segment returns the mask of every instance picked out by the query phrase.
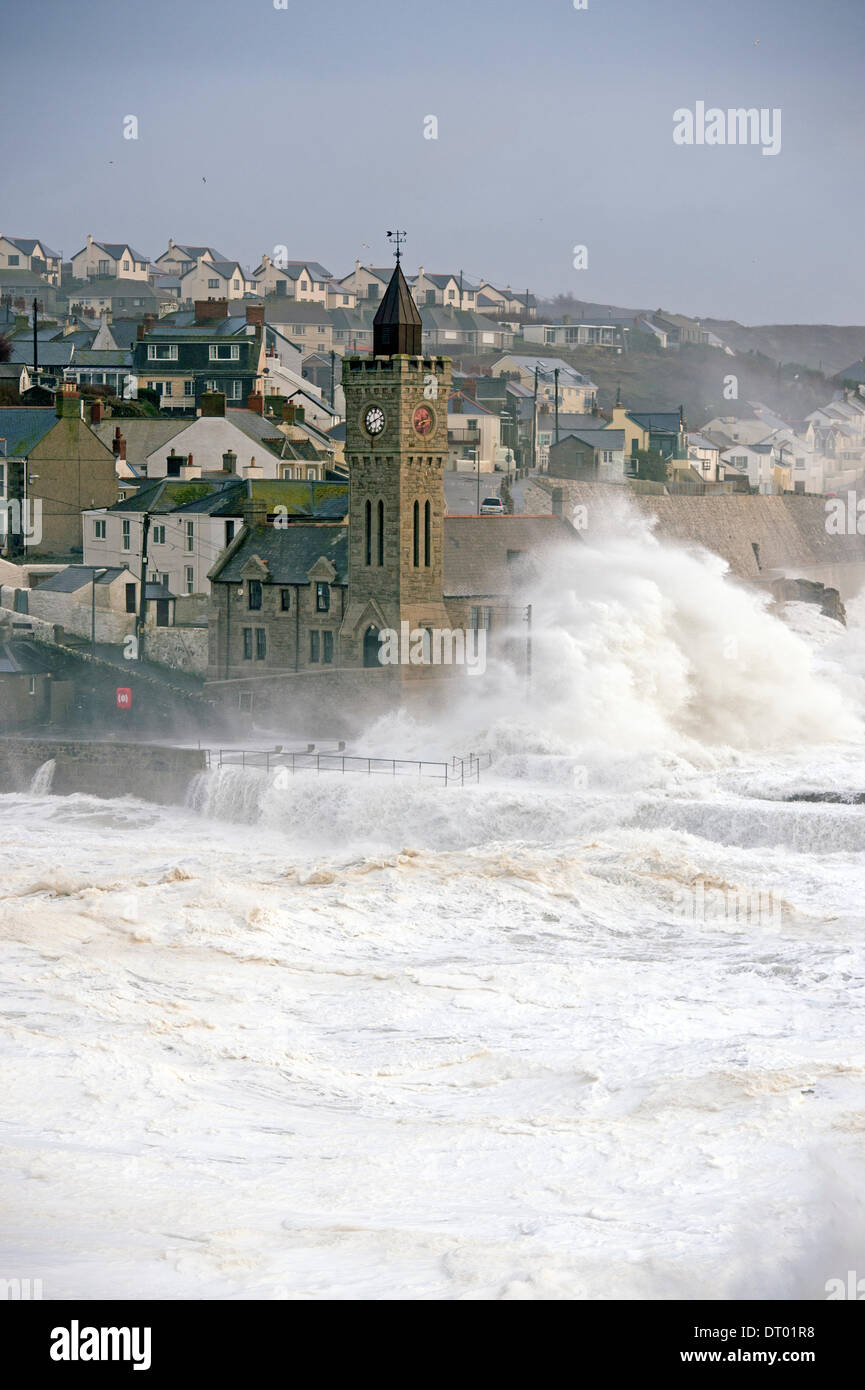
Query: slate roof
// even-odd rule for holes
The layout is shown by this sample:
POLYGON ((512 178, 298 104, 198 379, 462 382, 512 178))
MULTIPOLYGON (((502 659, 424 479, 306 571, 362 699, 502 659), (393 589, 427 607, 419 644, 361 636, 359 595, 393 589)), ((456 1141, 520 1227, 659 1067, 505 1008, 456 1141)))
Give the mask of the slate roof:
POLYGON ((628 411, 629 417, 643 428, 653 432, 678 434, 682 426, 678 411, 672 412, 650 412, 628 411))
POLYGON ((57 663, 53 661, 50 652, 41 644, 28 639, 14 638, 7 642, 0 644, 0 674, 18 674, 31 675, 52 673, 57 667, 57 663))
MULTIPOLYGON (((38 342, 39 366, 57 366, 64 367, 71 364, 75 353, 74 344, 61 341, 38 342)), ((33 359, 33 349, 32 338, 23 337, 11 339, 11 361, 32 365, 33 359)))
POLYGON ((445 516, 444 521, 444 595, 451 597, 505 597, 522 592, 528 572, 542 573, 542 556, 551 545, 578 543, 576 533, 565 521, 552 515, 532 516, 519 514, 491 516, 445 516))
MULTIPOLYGON (((572 433, 577 431, 603 429, 603 423, 600 417, 585 413, 565 412, 559 410, 559 434, 561 438, 564 433, 572 433)), ((555 412, 539 415, 538 425, 539 432, 555 431, 555 412)))
POLYGON ((58 421, 54 407, 0 407, 0 439, 5 439, 6 443, 0 455, 4 453, 6 458, 26 457, 58 421))
POLYGON ((211 574, 212 582, 241 583, 243 566, 255 555, 264 563, 270 573, 270 582, 277 584, 306 584, 310 570, 323 555, 332 563, 336 572, 335 583, 346 584, 348 577, 348 531, 346 526, 317 522, 296 522, 284 528, 261 526, 250 529, 230 555, 216 565, 211 574))
MULTIPOLYGON (((90 566, 70 565, 56 574, 36 584, 35 587, 43 591, 71 593, 91 584, 92 570, 90 566)), ((104 574, 98 574, 95 581, 97 585, 109 585, 125 572, 133 578, 127 566, 106 567, 104 574)))
POLYGON ((540 379, 547 383, 554 378, 554 370, 559 369, 560 383, 564 377, 565 385, 570 381, 582 386, 594 387, 595 383, 561 358, 552 357, 506 353, 507 359, 517 364, 520 369, 532 373, 538 366, 540 379))
POLYGON ((91 425, 92 429, 110 450, 117 426, 127 443, 127 462, 137 470, 143 469, 150 454, 167 444, 195 421, 188 418, 166 419, 124 418, 116 417, 91 425))
POLYGON ((5 236, 4 239, 15 245, 23 254, 32 255, 36 246, 40 246, 46 257, 60 259, 59 253, 51 249, 45 242, 38 239, 22 238, 10 236, 5 236))
POLYGON ((304 271, 308 270, 315 282, 326 282, 332 278, 332 274, 318 262, 314 261, 293 260, 279 265, 273 265, 275 269, 283 273, 292 280, 297 280, 304 271))
MULTIPOLYGON (((137 251, 128 243, 104 243, 94 239, 93 245, 105 251, 113 259, 118 260, 127 249, 134 260, 149 264, 149 257, 137 251)), ((87 244, 73 255, 80 255, 82 251, 87 251, 87 244)))
MULTIPOLYGON (((566 438, 574 438, 596 449, 618 450, 624 448, 625 438, 625 431, 600 428, 595 428, 580 430, 570 430, 563 436, 560 429, 559 445, 566 438)), ((554 442, 551 447, 556 447, 554 442)))
POLYGON ((305 301, 299 301, 282 296, 267 295, 265 299, 265 307, 272 315, 275 308, 285 309, 278 321, 284 323, 314 324, 331 325, 331 312, 324 304, 305 301))

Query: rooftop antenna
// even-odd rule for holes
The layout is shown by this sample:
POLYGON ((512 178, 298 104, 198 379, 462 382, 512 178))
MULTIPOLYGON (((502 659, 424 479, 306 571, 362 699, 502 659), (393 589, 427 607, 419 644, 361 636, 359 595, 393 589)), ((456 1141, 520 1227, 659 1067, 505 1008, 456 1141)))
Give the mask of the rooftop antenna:
POLYGON ((386 234, 388 239, 395 248, 394 254, 398 266, 401 259, 401 246, 406 240, 406 232, 397 230, 392 231, 388 230, 386 234))

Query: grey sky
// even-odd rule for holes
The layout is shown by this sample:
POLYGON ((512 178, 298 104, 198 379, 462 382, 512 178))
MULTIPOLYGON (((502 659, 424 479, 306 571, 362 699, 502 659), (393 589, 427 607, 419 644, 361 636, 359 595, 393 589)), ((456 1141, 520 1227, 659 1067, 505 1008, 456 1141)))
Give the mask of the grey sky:
POLYGON ((68 258, 86 237, 130 241, 154 257, 168 240, 210 243, 251 267, 277 244, 344 275, 356 258, 389 264, 384 230, 396 224, 409 230, 405 264, 531 287, 536 291, 755 322, 865 322, 862 157, 865 2, 858 0, 588 0, 588 10, 576 11, 572 1, 412 0, 364 5, 338 0, 274 10, 273 0, 152 0, 145 6, 122 0, 47 0, 35 7, 9 7, 2 20, 2 158, 0 231, 43 237, 68 258), (753 147, 678 147, 672 142, 673 112, 701 101, 716 107, 781 107, 783 149, 774 159, 753 147), (140 119, 140 139, 123 140, 121 122, 131 113, 140 119), (571 267, 575 244, 589 247, 588 270, 571 267), (438 116, 439 139, 423 139, 423 118, 438 116))

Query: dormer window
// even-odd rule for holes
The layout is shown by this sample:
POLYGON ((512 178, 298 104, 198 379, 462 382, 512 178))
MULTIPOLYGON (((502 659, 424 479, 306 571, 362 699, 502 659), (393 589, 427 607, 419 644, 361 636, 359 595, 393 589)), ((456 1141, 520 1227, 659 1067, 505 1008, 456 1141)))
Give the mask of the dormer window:
POLYGON ((330 585, 325 582, 316 582, 316 612, 328 612, 330 607, 330 585))
POLYGON ((250 610, 260 610, 262 606, 262 585, 260 580, 251 580, 248 581, 248 606, 250 610))

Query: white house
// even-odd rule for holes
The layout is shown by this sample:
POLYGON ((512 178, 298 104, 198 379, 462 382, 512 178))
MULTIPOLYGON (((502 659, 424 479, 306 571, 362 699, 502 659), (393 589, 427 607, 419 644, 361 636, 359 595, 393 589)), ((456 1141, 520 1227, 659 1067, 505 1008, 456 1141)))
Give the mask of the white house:
POLYGON ((237 261, 212 261, 202 257, 194 266, 180 276, 180 299, 185 302, 209 300, 237 300, 257 292, 254 278, 247 275, 237 261))
POLYGON ((71 258, 73 276, 78 279, 110 278, 148 281, 148 258, 127 243, 105 243, 95 240, 88 234, 85 246, 71 258))
POLYGON ((23 238, 0 235, 0 269, 15 269, 28 270, 41 276, 55 287, 61 284, 61 259, 60 255, 38 239, 23 238))

